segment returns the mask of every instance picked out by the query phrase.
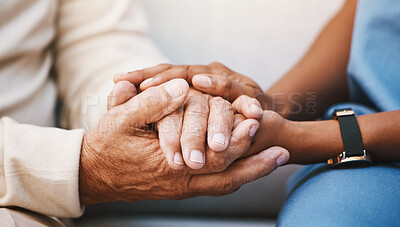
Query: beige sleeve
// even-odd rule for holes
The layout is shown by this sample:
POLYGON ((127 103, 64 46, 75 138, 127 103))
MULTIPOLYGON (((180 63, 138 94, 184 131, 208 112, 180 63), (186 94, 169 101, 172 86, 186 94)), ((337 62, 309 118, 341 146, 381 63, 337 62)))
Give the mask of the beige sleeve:
POLYGON ((0 121, 0 206, 17 206, 50 216, 63 217, 76 217, 82 215, 82 208, 80 207, 78 183, 80 151, 83 134, 83 130, 65 130, 54 128, 37 127, 32 125, 20 124, 4 116, 0 121))
POLYGON ((115 74, 155 65, 166 61, 146 34, 146 25, 145 16, 140 4, 135 0, 63 0, 60 4, 59 19, 58 26, 59 30, 56 45, 56 70, 58 77, 58 85, 63 103, 62 126, 69 128, 82 128, 88 130, 95 126, 99 119, 106 111, 106 103, 107 97, 113 86, 112 78, 115 74))

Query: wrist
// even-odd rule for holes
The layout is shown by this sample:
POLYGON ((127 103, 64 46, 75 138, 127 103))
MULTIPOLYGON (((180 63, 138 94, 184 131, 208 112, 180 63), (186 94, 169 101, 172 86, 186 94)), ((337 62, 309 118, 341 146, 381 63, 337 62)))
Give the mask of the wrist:
POLYGON ((247 156, 260 152, 264 150, 273 146, 282 146, 282 148, 284 143, 285 145, 286 135, 291 132, 289 121, 283 118, 277 113, 273 111, 265 110, 267 111, 263 111, 263 115, 260 121, 260 128, 254 137, 253 142, 248 152, 247 151, 247 156))
POLYGON ((98 198, 98 194, 100 190, 96 189, 98 187, 96 182, 93 170, 99 168, 96 168, 94 155, 95 151, 93 147, 90 143, 88 137, 88 133, 83 136, 81 151, 80 159, 79 174, 79 194, 81 205, 87 205, 96 203, 101 202, 98 198))
POLYGON ((335 156, 343 151, 343 146, 338 123, 334 120, 329 120, 325 121, 317 121, 303 122, 289 121, 290 127, 290 131, 287 135, 283 145, 290 153, 290 159, 287 163, 304 164, 308 164, 326 162, 331 157, 335 156))

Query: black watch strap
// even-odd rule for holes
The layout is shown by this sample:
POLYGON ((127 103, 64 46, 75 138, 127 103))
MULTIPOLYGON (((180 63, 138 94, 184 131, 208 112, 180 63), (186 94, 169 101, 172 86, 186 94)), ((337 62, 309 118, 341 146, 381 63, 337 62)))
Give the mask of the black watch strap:
POLYGON ((356 156, 364 156, 364 150, 360 131, 353 109, 339 109, 335 110, 335 114, 340 126, 341 134, 343 142, 344 149, 347 157, 356 156))

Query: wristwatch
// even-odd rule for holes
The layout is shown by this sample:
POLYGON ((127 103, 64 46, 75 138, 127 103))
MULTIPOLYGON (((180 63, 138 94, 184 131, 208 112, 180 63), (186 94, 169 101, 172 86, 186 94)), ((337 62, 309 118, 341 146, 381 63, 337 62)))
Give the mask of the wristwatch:
POLYGON ((338 109, 334 111, 334 116, 336 120, 338 120, 340 127, 344 150, 344 151, 340 154, 327 160, 328 164, 336 166, 341 165, 345 163, 350 164, 355 164, 368 165, 372 162, 371 158, 363 147, 362 139, 359 127, 355 116, 355 112, 350 108, 345 109, 338 109))

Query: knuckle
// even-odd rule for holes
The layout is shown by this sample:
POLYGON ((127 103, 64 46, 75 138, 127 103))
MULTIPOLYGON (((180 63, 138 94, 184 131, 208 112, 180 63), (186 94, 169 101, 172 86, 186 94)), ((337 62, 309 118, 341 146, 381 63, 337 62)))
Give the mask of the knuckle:
POLYGON ((207 155, 207 162, 205 163, 209 163, 209 167, 210 171, 215 172, 223 172, 228 166, 227 160, 214 152, 208 152, 207 155))
POLYGON ((168 63, 162 63, 157 65, 161 68, 169 69, 172 68, 172 65, 168 63))
POLYGON ((208 119, 209 109, 208 101, 203 99, 192 98, 191 97, 186 106, 186 113, 184 114, 190 115, 194 115, 203 118, 208 119))
POLYGON ((233 107, 231 103, 225 100, 224 99, 221 106, 223 107, 221 108, 224 112, 228 113, 232 113, 233 115, 234 109, 233 111, 233 107))
POLYGON ((175 74, 184 75, 186 72, 185 66, 179 66, 175 68, 170 71, 171 75, 172 73, 175 74))
POLYGON ((164 143, 175 148, 180 146, 179 141, 179 137, 178 135, 174 133, 170 133, 169 131, 165 130, 161 133, 163 134, 162 139, 163 141, 164 139, 164 143))
POLYGON ((199 65, 189 65, 184 69, 186 69, 186 73, 188 77, 191 80, 192 79, 194 75, 201 73, 207 73, 210 71, 207 68, 199 65))
POLYGON ((246 105, 247 106, 249 106, 254 103, 255 100, 246 95, 241 95, 239 98, 239 100, 238 105, 242 106, 242 107, 246 105))
POLYGON ((192 66, 187 65, 183 65, 179 68, 181 68, 182 72, 186 74, 186 75, 189 74, 190 70, 191 68, 192 70, 192 66))
POLYGON ((183 187, 179 187, 175 188, 172 192, 172 196, 170 196, 171 199, 176 200, 181 200, 187 198, 190 193, 188 189, 183 187))
POLYGON ((184 145, 189 145, 190 143, 190 147, 195 147, 198 149, 204 149, 205 135, 206 134, 202 133, 202 130, 198 128, 192 128, 194 129, 189 129, 182 133, 181 140, 181 144, 184 145))
POLYGON ((217 61, 214 61, 212 62, 208 65, 212 70, 215 74, 216 73, 227 76, 232 74, 232 71, 227 67, 223 64, 217 61))
POLYGON ((220 87, 222 91, 226 94, 230 92, 232 88, 233 84, 230 78, 226 77, 223 77, 220 81, 220 87))
POLYGON ((214 171, 219 172, 223 172, 227 167, 225 160, 221 159, 218 159, 218 160, 214 162, 213 167, 212 167, 214 171))
POLYGON ((217 61, 213 61, 208 64, 210 67, 218 67, 225 66, 223 64, 217 61))
POLYGON ((144 78, 145 74, 143 71, 144 70, 136 70, 132 72, 131 71, 131 76, 134 78, 144 78))
POLYGON ((245 95, 241 94, 243 95, 240 95, 238 99, 240 99, 238 100, 244 102, 250 98, 249 96, 245 95))
POLYGON ((218 104, 225 105, 230 103, 221 97, 217 96, 218 97, 213 97, 209 100, 214 104, 218 104))
POLYGON ((213 97, 210 101, 210 107, 211 107, 213 112, 217 114, 219 116, 225 116, 231 114, 233 114, 233 108, 231 103, 224 99, 220 97, 213 97))
POLYGON ((223 182, 222 185, 222 190, 225 192, 232 192, 237 188, 237 184, 233 178, 231 177, 227 177, 221 182, 223 182))
POLYGON ((191 109, 192 110, 186 112, 186 114, 190 116, 191 115, 197 117, 195 118, 207 119, 208 117, 208 111, 203 110, 205 109, 199 108, 195 108, 191 109))
POLYGON ((217 172, 222 172, 226 170, 227 166, 225 161, 219 161, 218 165, 214 167, 217 172))

